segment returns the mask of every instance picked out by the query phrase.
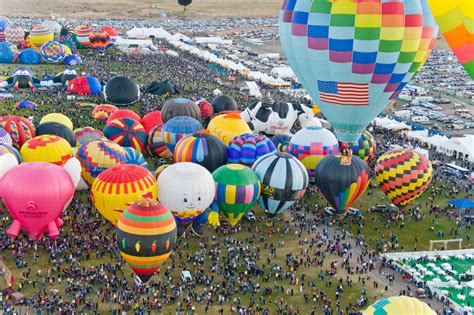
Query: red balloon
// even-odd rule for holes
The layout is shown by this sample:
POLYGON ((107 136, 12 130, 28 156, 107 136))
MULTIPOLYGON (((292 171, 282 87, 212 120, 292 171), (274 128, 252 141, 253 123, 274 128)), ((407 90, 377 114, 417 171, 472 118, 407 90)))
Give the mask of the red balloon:
POLYGON ((123 109, 121 109, 111 114, 107 120, 106 124, 108 124, 112 121, 116 119, 123 118, 130 118, 136 121, 136 122, 140 122, 141 120, 140 116, 136 113, 134 111, 123 109))
POLYGON ((27 141, 34 137, 36 132, 33 123, 27 119, 23 117, 17 116, 5 116, 0 118, 0 126, 8 133, 9 133, 13 141, 14 148, 20 149, 23 144, 27 141))
POLYGON ((155 127, 158 125, 162 125, 163 123, 161 113, 161 111, 154 111, 147 114, 142 118, 141 123, 145 129, 147 134, 155 127))
POLYGON ((100 29, 105 32, 111 37, 117 37, 119 35, 116 29, 112 27, 108 26, 105 26, 100 29))

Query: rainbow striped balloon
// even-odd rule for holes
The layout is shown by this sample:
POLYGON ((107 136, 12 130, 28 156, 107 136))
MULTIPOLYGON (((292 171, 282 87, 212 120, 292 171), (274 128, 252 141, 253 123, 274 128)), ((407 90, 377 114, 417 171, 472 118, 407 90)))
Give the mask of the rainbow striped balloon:
POLYGON ((122 256, 130 267, 142 281, 147 282, 160 268, 168 258, 175 246, 177 234, 177 228, 176 223, 171 211, 156 201, 151 199, 146 199, 137 202, 128 207, 119 217, 116 230, 119 247, 122 256))
POLYGON ((162 130, 162 134, 164 142, 170 152, 174 152, 176 145, 178 141, 185 137, 193 134, 198 131, 203 129, 202 124, 194 118, 187 116, 177 116, 167 121, 164 125, 162 130))
POLYGON ((472 0, 428 0, 432 13, 442 32, 444 37, 462 65, 469 75, 474 81, 474 5, 472 0))
POLYGON ((256 160, 265 155, 272 152, 276 151, 276 147, 270 139, 263 135, 243 134, 236 137, 230 141, 228 148, 228 162, 231 163, 243 164, 249 167, 252 167, 256 160))
POLYGON ((216 190, 215 201, 218 204, 220 212, 232 226, 238 223, 243 216, 252 208, 260 195, 260 181, 254 171, 244 165, 236 164, 228 164, 218 168, 212 175, 216 184, 216 190))

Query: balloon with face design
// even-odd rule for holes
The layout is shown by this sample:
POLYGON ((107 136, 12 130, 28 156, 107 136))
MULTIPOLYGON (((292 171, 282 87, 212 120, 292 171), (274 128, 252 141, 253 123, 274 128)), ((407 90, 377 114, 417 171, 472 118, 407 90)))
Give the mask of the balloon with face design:
POLYGON ((178 224, 186 225, 192 222, 209 207, 213 200, 215 195, 215 184, 211 173, 201 165, 188 162, 181 162, 169 166, 162 172, 158 178, 158 198, 161 203, 170 209, 175 217, 178 224))

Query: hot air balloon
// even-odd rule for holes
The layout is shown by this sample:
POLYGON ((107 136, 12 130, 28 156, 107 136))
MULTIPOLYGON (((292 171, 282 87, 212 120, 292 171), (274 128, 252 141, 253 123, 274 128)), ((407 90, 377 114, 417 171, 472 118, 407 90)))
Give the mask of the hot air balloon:
POLYGON ((217 137, 222 140, 224 144, 228 146, 231 140, 237 136, 248 133, 252 133, 250 128, 246 122, 242 120, 238 113, 228 113, 219 115, 212 118, 207 127, 211 134, 217 137))
POLYGON ((109 80, 104 88, 104 97, 106 101, 112 104, 119 106, 127 106, 132 104, 138 101, 140 97, 140 90, 137 84, 127 77, 123 76, 116 76, 109 80))
POLYGON ((76 54, 69 54, 71 55, 67 55, 64 59, 64 64, 68 66, 77 66, 81 64, 82 62, 82 60, 80 56, 76 54))
POLYGON ((72 199, 75 189, 80 177, 80 166, 78 161, 73 158, 63 167, 49 163, 39 162, 23 163, 17 166, 17 160, 10 153, 0 157, 0 188, 4 204, 14 218, 13 223, 7 231, 8 236, 17 237, 22 227, 34 241, 39 239, 47 228, 50 238, 56 238, 60 235, 58 228, 62 225, 62 221, 59 217, 72 199))
POLYGON ((30 48, 22 50, 19 55, 19 59, 20 63, 25 64, 39 64, 41 61, 41 55, 35 50, 30 48))
POLYGON ((58 63, 63 61, 66 56, 66 52, 61 43, 60 43, 56 41, 49 41, 40 46, 40 52, 42 59, 46 61, 48 63, 58 63))
POLYGON ((228 148, 228 163, 242 164, 251 167, 256 160, 265 155, 272 152, 277 151, 272 141, 264 135, 243 134, 236 137, 230 141, 228 148))
POLYGON ((434 315, 437 313, 430 308, 427 304, 415 298, 406 296, 393 296, 395 297, 384 298, 377 301, 373 304, 368 307, 362 314, 365 315, 378 315, 376 314, 393 315, 403 314, 406 315, 434 315))
POLYGON ((3 129, 9 133, 13 141, 13 146, 17 149, 21 148, 21 147, 25 142, 34 137, 36 133, 35 128, 31 121, 23 117, 17 116, 4 116, 0 118, 0 125, 3 129))
POLYGON ((356 142, 362 132, 374 117, 379 114, 391 99, 395 98, 415 72, 417 68, 429 52, 426 48, 423 39, 423 10, 421 1, 407 1, 391 0, 374 2, 356 1, 285 1, 281 11, 279 22, 282 45, 290 65, 301 83, 332 125, 339 140, 345 142, 356 142), (422 49, 426 55, 416 54, 422 49))
POLYGON ((254 163, 252 169, 257 175, 261 183, 261 194, 258 200, 259 204, 269 217, 275 216, 283 212, 291 206, 304 195, 309 181, 307 172, 304 166, 298 159, 287 153, 275 151, 260 158, 254 163))
POLYGON ((344 214, 347 209, 365 192, 370 182, 370 171, 366 163, 360 158, 356 156, 351 156, 348 154, 344 153, 340 156, 331 155, 324 157, 319 163, 316 168, 315 183, 320 193, 335 210, 337 214, 344 214))
POLYGON ((199 99, 201 100, 195 101, 195 103, 198 107, 200 112, 201 119, 205 119, 209 118, 213 115, 214 111, 213 107, 212 106, 208 101, 204 99, 199 99))
POLYGON ((393 204, 399 207, 403 207, 414 200, 422 194, 429 185, 432 179, 432 166, 429 160, 424 155, 412 150, 400 149, 388 151, 379 158, 375 170, 376 174, 375 178, 381 189, 393 204))
POLYGON ((73 157, 72 146, 64 139, 55 135, 40 135, 28 140, 21 148, 20 153, 24 162, 49 162, 61 166, 65 164, 69 159, 73 157))
POLYGON ((237 108, 237 104, 235 101, 231 96, 223 94, 218 96, 212 101, 212 105, 214 114, 217 114, 222 112, 233 111, 237 111, 238 107, 237 108))
POLYGON ((192 100, 184 98, 174 98, 166 101, 162 109, 162 119, 164 123, 175 117, 182 116, 188 116, 200 121, 201 117, 199 109, 192 100))
POLYGON ((129 206, 119 217, 116 230, 119 249, 123 258, 134 272, 143 282, 147 282, 160 268, 168 258, 175 246, 177 235, 177 228, 175 220, 172 214, 166 207, 151 199, 146 199, 137 202, 129 206))
POLYGON ((141 123, 145 129, 147 136, 153 128, 154 129, 157 125, 162 125, 163 123, 162 119, 162 115, 160 111, 152 111, 144 116, 141 120, 141 123))
POLYGON ((39 106, 37 104, 32 101, 26 100, 22 100, 24 101, 17 102, 15 106, 16 108, 21 109, 35 109, 39 106))
POLYGON ((286 152, 288 151, 288 147, 291 139, 291 136, 287 135, 279 134, 281 135, 276 135, 271 138, 273 139, 271 139, 275 146, 278 151, 282 152, 286 152))
POLYGON ((86 48, 91 46, 90 38, 89 37, 92 32, 92 28, 89 26, 80 25, 74 30, 75 40, 78 45, 78 48, 86 48))
POLYGON ((209 134, 203 130, 181 139, 176 145, 173 157, 175 162, 192 162, 203 166, 211 173, 218 168, 227 163, 227 149, 223 142, 216 137, 209 134))
POLYGON ((94 119, 102 120, 107 119, 111 116, 110 115, 119 110, 116 106, 107 104, 103 104, 101 105, 95 106, 91 114, 94 119))
POLYGON ((109 139, 119 144, 124 147, 132 147, 140 152, 144 152, 147 141, 147 136, 144 127, 138 122, 132 119, 128 118, 119 118, 114 120, 113 120, 107 124, 103 131, 105 136, 109 139))
POLYGON ((45 122, 38 125, 36 131, 36 135, 55 135, 63 138, 68 141, 72 148, 76 146, 76 140, 74 132, 65 125, 61 123, 57 122, 45 122))
POLYGON ((58 113, 51 113, 42 117, 41 121, 40 119, 40 124, 48 122, 56 122, 64 125, 70 129, 71 130, 73 130, 73 124, 71 120, 66 116, 62 114, 58 113))
POLYGON ((95 49, 102 51, 109 47, 110 43, 110 36, 104 31, 92 31, 89 35, 90 46, 95 49))
POLYGON ((45 43, 54 40, 54 36, 53 32, 49 29, 40 25, 34 25, 32 28, 28 37, 33 47, 30 48, 39 48, 45 43))
POLYGON ((162 125, 158 125, 149 133, 148 137, 147 146, 147 150, 150 155, 158 156, 162 158, 167 159, 172 158, 173 154, 167 147, 164 141, 164 139, 162 133, 162 125))
POLYGON ((147 169, 148 169, 148 163, 143 154, 136 150, 136 149, 129 147, 124 147, 124 149, 126 156, 126 164, 132 164, 141 166, 147 169))
POLYGON ((163 171, 169 166, 172 164, 164 164, 162 165, 161 165, 156 169, 155 173, 155 177, 158 181, 158 178, 163 171))
POLYGON ((70 93, 80 95, 98 95, 102 94, 102 86, 99 81, 95 77, 89 76, 79 76, 68 82, 67 87, 67 91, 70 93))
POLYGON ((260 194, 260 184, 259 179, 255 173, 249 168, 243 165, 237 164, 228 164, 220 167, 214 171, 212 175, 216 184, 216 190, 215 201, 217 204, 220 212, 232 226, 236 225, 244 215, 246 215, 254 205, 260 194))
POLYGON ((19 46, 24 39, 25 32, 23 28, 13 25, 9 25, 5 30, 5 41, 10 42, 17 46, 19 46))
POLYGON ((1 128, 0 129, 0 144, 6 144, 10 146, 12 145, 12 139, 10 135, 5 129, 1 128))
POLYGON ((338 142, 335 136, 328 130, 324 128, 311 126, 300 130, 292 137, 288 147, 288 152, 299 159, 306 168, 311 179, 314 178, 314 170, 321 159, 328 155, 337 154, 339 150, 338 142))
POLYGON ((19 55, 17 47, 12 43, 8 42, 0 42, 0 64, 3 63, 11 63, 15 62, 18 58, 19 55))
POLYGON ((21 156, 18 150, 14 148, 14 147, 7 144, 0 144, 0 157, 7 154, 12 154, 16 158, 18 163, 21 163, 22 161, 21 156))
POLYGON ((193 223, 193 231, 200 236, 202 232, 197 223, 205 223, 200 221, 201 217, 207 217, 206 211, 213 201, 215 194, 215 184, 212 176, 210 172, 200 165, 188 162, 182 162, 171 165, 164 169, 158 178, 158 200, 164 205, 171 210, 178 224, 178 235, 182 234, 186 225, 193 223))
POLYGON ((204 129, 200 122, 193 118, 188 116, 178 116, 171 119, 164 124, 162 130, 162 134, 164 142, 170 152, 174 152, 176 144, 178 143, 178 141, 185 137, 193 134, 198 131, 204 129))
POLYGON ((6 41, 5 40, 5 30, 8 26, 8 23, 4 20, 0 20, 0 42, 6 41))
POLYGON ((105 140, 92 140, 85 143, 80 146, 77 155, 82 167, 82 178, 90 187, 96 177, 105 170, 111 167, 126 163, 126 157, 124 149, 119 145, 113 142, 105 140))
MULTIPOLYGON (((352 144, 352 154, 361 158, 366 162, 370 162, 374 157, 375 150, 376 148, 376 144, 375 139, 372 134, 367 131, 364 131, 356 144, 352 144)), ((341 151, 346 148, 346 143, 340 143, 340 147, 341 151)))
POLYGON ((111 114, 108 119, 107 122, 108 123, 116 119, 123 118, 129 118, 134 120, 138 122, 142 121, 141 120, 140 116, 132 110, 121 109, 112 113, 111 114))
POLYGON ((101 215, 114 225, 116 225, 120 214, 130 205, 145 198, 156 199, 157 195, 157 184, 155 179, 151 172, 141 166, 129 164, 122 164, 110 168, 100 173, 94 181, 91 187, 91 196, 95 206, 101 215))
POLYGON ((74 133, 77 141, 77 146, 79 146, 91 140, 99 140, 104 139, 104 136, 102 132, 91 127, 85 127, 83 128, 79 128, 74 130, 74 133))
POLYGON ((433 0, 428 0, 431 11, 444 37, 461 64, 474 81, 474 30, 473 26, 474 22, 474 17, 472 4, 472 0, 455 0, 451 1, 433 0))

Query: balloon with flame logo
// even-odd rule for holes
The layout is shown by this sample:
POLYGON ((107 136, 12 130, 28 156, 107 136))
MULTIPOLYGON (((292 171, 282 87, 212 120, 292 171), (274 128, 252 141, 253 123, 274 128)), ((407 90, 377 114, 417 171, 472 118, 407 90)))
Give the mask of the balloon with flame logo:
POLYGON ((175 246, 177 234, 177 229, 176 222, 170 210, 156 201, 151 199, 144 199, 129 206, 119 217, 116 230, 119 247, 122 256, 130 267, 142 281, 147 282, 160 268, 168 258, 175 246))
POLYGON ((308 175, 304 165, 295 157, 287 153, 277 151, 262 157, 255 162, 252 168, 260 180, 262 188, 261 194, 258 202, 262 208, 269 217, 275 216, 283 212, 291 206, 304 195, 309 182, 308 175))
POLYGON ((131 204, 145 198, 157 199, 157 183, 152 173, 141 166, 129 164, 121 164, 108 169, 101 173, 94 181, 91 188, 91 196, 94 204, 98 211, 109 221, 115 226, 120 215, 131 204))

